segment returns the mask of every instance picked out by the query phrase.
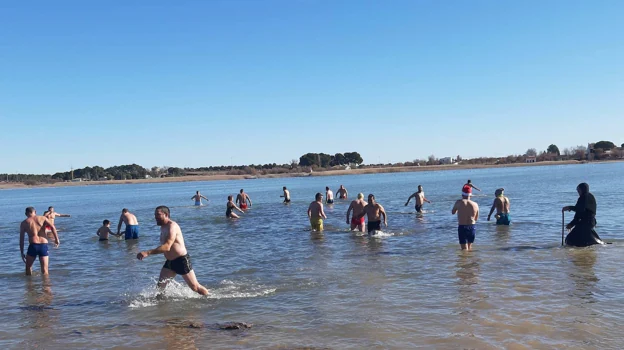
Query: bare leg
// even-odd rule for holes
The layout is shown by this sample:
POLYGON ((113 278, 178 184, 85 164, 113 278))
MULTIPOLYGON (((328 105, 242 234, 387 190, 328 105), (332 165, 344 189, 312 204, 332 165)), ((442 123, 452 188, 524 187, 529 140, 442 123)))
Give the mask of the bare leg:
POLYGON ((158 288, 163 289, 165 288, 168 283, 170 279, 174 278, 177 274, 175 272, 171 270, 166 268, 162 268, 160 274, 158 284, 158 288))
POLYGON ((28 276, 32 275, 32 267, 34 263, 36 257, 33 257, 29 255, 26 255, 26 261, 25 270, 25 274, 28 276))
POLYGON ((462 250, 468 250, 468 245, 466 244, 460 244, 462 250))
POLYGON ((468 243, 467 246, 467 250, 471 251, 472 249, 472 243, 468 243))
POLYGON ((358 228, 359 229, 358 225, 351 224, 350 226, 350 230, 353 231, 357 226, 358 228))
POLYGON ((41 270, 42 275, 48 275, 49 256, 39 256, 39 259, 41 270))
POLYGON ((194 291, 202 295, 208 295, 209 293, 208 289, 199 284, 197 280, 193 270, 192 270, 187 274, 182 276, 185 281, 190 288, 194 291))
POLYGON ((359 224, 358 227, 359 231, 361 232, 365 232, 365 224, 361 223, 363 224, 359 224))
POLYGON ((239 217, 238 215, 232 212, 229 217, 231 219, 238 219, 239 217))

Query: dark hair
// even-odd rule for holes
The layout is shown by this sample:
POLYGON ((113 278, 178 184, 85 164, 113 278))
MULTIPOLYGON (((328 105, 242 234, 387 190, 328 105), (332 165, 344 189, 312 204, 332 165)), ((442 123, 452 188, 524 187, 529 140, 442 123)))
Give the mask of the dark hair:
POLYGON ((322 198, 322 194, 320 193, 316 193, 315 198, 316 200, 320 200, 318 199, 322 198))
POLYGON ((370 198, 374 199, 376 197, 372 194, 369 194, 368 197, 368 199, 372 199, 370 198))
POLYGON ((34 212, 35 212, 35 208, 33 207, 27 207, 25 210, 25 215, 28 216, 34 212))
POLYGON ((167 206, 161 205, 156 208, 155 211, 160 211, 166 215, 168 217, 170 217, 170 210, 167 206))
POLYGON ((109 220, 108 220, 103 220, 103 225, 105 226, 111 223, 110 222, 109 220))
POLYGON ((52 210, 54 208, 55 207, 52 206, 48 207, 48 211, 52 210))
POLYGON ((326 190, 329 190, 329 187, 326 186, 326 190))
POLYGON ((231 195, 228 196, 228 201, 229 201, 233 200, 233 196, 231 195))
POLYGON ((242 189, 241 188, 240 193, 243 193, 245 191, 242 189))
POLYGON ((122 213, 127 213, 128 211, 128 209, 127 208, 123 208, 122 211, 122 213))
POLYGON ((288 188, 285 186, 284 185, 283 190, 286 190, 288 188))
POLYGON ((196 191, 196 194, 199 194, 199 191, 196 191))
POLYGON ((469 180, 468 178, 467 183, 470 184, 471 182, 470 178, 469 180))

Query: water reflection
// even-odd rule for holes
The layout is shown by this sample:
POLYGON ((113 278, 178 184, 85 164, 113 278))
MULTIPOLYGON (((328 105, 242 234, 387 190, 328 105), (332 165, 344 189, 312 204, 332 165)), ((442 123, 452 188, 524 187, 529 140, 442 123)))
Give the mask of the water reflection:
POLYGON ((497 243, 504 246, 510 245, 509 244, 511 236, 511 226, 505 225, 497 225, 495 226, 496 230, 494 237, 497 243))
POLYGON ((480 262, 475 252, 458 251, 455 267, 456 280, 458 295, 457 301, 458 303, 459 314, 466 314, 470 315, 474 312, 472 304, 477 302, 481 299, 478 295, 478 291, 475 287, 479 284, 480 268, 480 262))
POLYGON ((196 340, 201 330, 197 328, 203 328, 204 326, 201 322, 193 321, 187 321, 179 319, 171 319, 166 321, 163 333, 165 348, 170 349, 197 349, 196 340))
POLYGON ((588 248, 574 249, 567 249, 568 255, 572 264, 568 273, 569 276, 575 285, 575 289, 572 295, 579 298, 587 303, 595 302, 594 295, 596 285, 599 280, 595 273, 594 269, 597 259, 596 249, 593 246, 588 248))

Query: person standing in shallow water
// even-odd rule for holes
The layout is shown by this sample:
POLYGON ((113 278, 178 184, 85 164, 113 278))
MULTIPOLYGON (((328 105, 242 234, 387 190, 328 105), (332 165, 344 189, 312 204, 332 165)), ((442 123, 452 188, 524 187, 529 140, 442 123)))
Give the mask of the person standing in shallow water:
POLYGON ((457 214, 458 220, 458 236, 460 245, 462 250, 471 250, 475 239, 476 231, 476 227, 475 225, 479 217, 479 209, 478 204, 470 200, 471 192, 471 187, 465 185, 462 191, 462 200, 457 200, 452 210, 452 215, 457 214))
POLYGON ((496 225, 509 225, 511 221, 510 214, 510 203, 508 198, 504 194, 504 188, 500 188, 495 191, 495 198, 488 216, 486 221, 490 221, 492 213, 496 210, 496 225))
POLYGON ((414 193, 410 196, 405 204, 405 206, 407 206, 413 197, 415 200, 415 209, 417 213, 422 213, 422 209, 424 202, 431 203, 428 199, 425 198, 423 189, 422 185, 418 185, 418 191, 414 193))
POLYGON ((566 245, 582 247, 598 244, 605 244, 600 238, 594 229, 596 225, 596 214, 597 206, 595 198, 589 191, 589 185, 586 183, 582 183, 577 186, 577 191, 579 195, 576 205, 572 206, 566 206, 562 208, 562 212, 569 211, 574 211, 575 215, 570 223, 565 227, 570 231, 565 240, 566 245))

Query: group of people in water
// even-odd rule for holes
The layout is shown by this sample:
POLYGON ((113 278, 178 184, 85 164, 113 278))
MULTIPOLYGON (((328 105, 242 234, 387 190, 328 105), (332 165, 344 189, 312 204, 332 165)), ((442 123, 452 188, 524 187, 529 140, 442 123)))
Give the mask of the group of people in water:
MULTIPOLYGON (((171 278, 181 275, 189 287, 197 293, 204 295, 209 293, 207 289, 199 284, 193 270, 190 256, 186 249, 182 232, 178 224, 171 219, 169 207, 159 205, 154 212, 155 221, 160 228, 160 244, 157 248, 137 253, 137 259, 142 260, 150 255, 164 254, 165 262, 161 270, 158 285, 163 289, 171 278)), ((53 239, 54 246, 58 248, 60 241, 54 221, 57 217, 69 217, 70 215, 56 213, 52 206, 41 216, 37 215, 35 208, 29 206, 25 211, 26 218, 20 225, 20 253, 26 269, 26 275, 31 275, 35 258, 39 258, 42 275, 48 275, 48 239, 53 239), (29 247, 24 255, 24 235, 28 235, 29 247)), ((605 244, 595 231, 596 199, 589 191, 589 184, 582 183, 577 186, 579 197, 575 205, 562 207, 562 212, 575 211, 574 219, 566 226, 569 232, 565 240, 567 245, 581 247, 597 244, 605 244)), ((376 202, 374 194, 369 194, 365 202, 363 193, 359 193, 356 199, 351 202, 346 212, 346 221, 352 231, 364 232, 366 227, 369 235, 381 230, 382 221, 387 228, 387 216, 384 207, 376 202), (367 216, 368 223, 364 224, 367 216)), ((480 191, 469 179, 462 187, 461 199, 455 202, 451 212, 458 217, 458 239, 462 250, 471 250, 476 236, 476 223, 479 218, 479 205, 471 199, 473 189, 480 191)), ((106 219, 96 233, 100 241, 107 241, 111 235, 131 240, 138 239, 139 225, 137 217, 125 208, 121 212, 116 233, 110 229, 111 222, 106 219), (125 224, 125 232, 121 233, 122 224, 125 224)), ((314 201, 310 203, 307 213, 312 231, 323 232, 323 220, 327 218, 324 209, 324 204, 334 204, 334 193, 326 186, 325 201, 322 193, 316 193, 314 201)), ((487 218, 489 222, 494 211, 497 225, 507 225, 511 223, 509 198, 504 195, 504 188, 495 189, 495 198, 487 218)), ((234 201, 230 195, 226 206, 226 217, 234 219, 238 217, 234 210, 242 213, 253 205, 248 194, 242 188, 234 201)), ((432 203, 425 196, 423 188, 420 184, 417 191, 408 197, 405 207, 414 199, 416 213, 422 213, 424 203, 432 203)), ((336 192, 338 199, 347 200, 349 194, 342 184, 336 192)), ((195 201, 195 205, 202 205, 202 199, 209 200, 198 191, 191 199, 195 201)), ((284 204, 291 203, 291 197, 288 189, 283 187, 284 204)))

